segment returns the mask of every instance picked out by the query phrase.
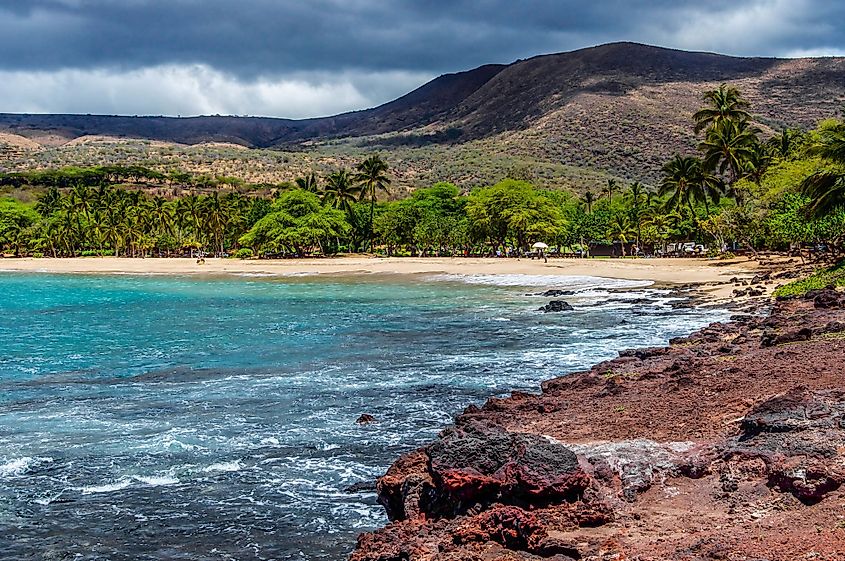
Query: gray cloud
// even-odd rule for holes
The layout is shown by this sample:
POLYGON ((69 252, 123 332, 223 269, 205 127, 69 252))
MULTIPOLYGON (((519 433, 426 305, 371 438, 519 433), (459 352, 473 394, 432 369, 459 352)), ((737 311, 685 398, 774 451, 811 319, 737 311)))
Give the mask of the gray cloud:
POLYGON ((748 56, 786 56, 845 53, 845 3, 822 0, 595 0, 591 2, 556 0, 4 0, 0 10, 0 111, 28 110, 140 113, 186 113, 217 112, 308 116, 373 105, 388 100, 437 74, 612 41, 628 40, 673 47, 748 56), (39 83, 72 87, 64 92, 34 91, 39 83), (145 83, 160 81, 162 92, 145 83), (85 87, 86 78, 99 85, 95 88, 85 87))

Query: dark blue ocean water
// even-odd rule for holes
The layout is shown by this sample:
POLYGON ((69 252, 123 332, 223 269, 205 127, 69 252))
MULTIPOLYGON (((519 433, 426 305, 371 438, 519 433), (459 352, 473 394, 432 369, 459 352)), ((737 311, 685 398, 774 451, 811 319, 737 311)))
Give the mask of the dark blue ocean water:
POLYGON ((378 477, 399 454, 427 441, 467 405, 513 389, 536 390, 540 381, 614 356, 619 348, 659 344, 727 314, 714 310, 671 310, 664 293, 641 287, 619 293, 612 289, 638 284, 587 278, 488 277, 370 278, 216 278, 136 276, 74 276, 0 273, 0 559, 113 560, 345 559, 358 533, 386 523, 372 493, 344 494, 346 486, 378 477), (525 294, 551 287, 581 291, 568 299, 577 310, 563 314, 540 314, 535 309, 548 300, 525 294), (374 414, 379 422, 361 427, 354 420, 362 413, 374 414))

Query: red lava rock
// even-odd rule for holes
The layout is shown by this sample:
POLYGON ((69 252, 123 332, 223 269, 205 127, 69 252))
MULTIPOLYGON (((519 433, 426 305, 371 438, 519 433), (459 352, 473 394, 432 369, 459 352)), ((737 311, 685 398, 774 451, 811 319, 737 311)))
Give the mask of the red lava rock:
POLYGON ((534 561, 538 559, 610 561, 707 560, 790 561, 811 555, 819 561, 844 561, 845 532, 841 531, 845 473, 845 341, 834 335, 845 330, 845 296, 835 291, 821 291, 807 297, 777 301, 766 318, 744 317, 738 322, 714 324, 662 348, 621 351, 619 357, 585 371, 543 382, 541 395, 518 393, 507 399, 491 399, 481 408, 471 407, 433 443, 400 458, 377 483, 378 497, 393 522, 377 532, 361 534, 352 561, 534 561))

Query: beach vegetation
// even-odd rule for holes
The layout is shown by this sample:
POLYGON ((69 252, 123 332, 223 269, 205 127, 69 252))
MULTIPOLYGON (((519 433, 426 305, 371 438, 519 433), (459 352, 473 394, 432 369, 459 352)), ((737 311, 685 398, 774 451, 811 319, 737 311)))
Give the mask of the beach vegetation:
MULTIPOLYGON (((320 255, 364 251, 387 255, 437 256, 452 255, 524 255, 536 241, 549 244, 555 253, 588 256, 610 246, 614 256, 688 254, 678 247, 708 248, 697 253, 716 258, 766 249, 806 253, 833 261, 843 256, 845 233, 845 122, 836 118, 824 120, 812 131, 785 127, 775 132, 755 119, 751 105, 735 87, 725 84, 702 94, 702 108, 695 113, 689 127, 697 137, 683 153, 667 154, 657 181, 624 181, 619 177, 595 176, 591 187, 576 193, 565 185, 549 188, 545 169, 520 163, 503 163, 499 180, 477 179, 473 185, 437 181, 404 193, 395 180, 407 171, 407 163, 364 152, 357 163, 345 161, 333 167, 316 162, 289 181, 253 184, 228 174, 194 173, 179 169, 162 170, 142 162, 85 167, 75 166, 0 174, 0 189, 27 195, 0 199, 0 247, 6 255, 80 256, 89 254, 127 256, 246 255, 245 248, 257 257, 320 255)), ((288 155, 267 155, 267 165, 281 164, 288 155)), ((480 162, 485 153, 468 154, 480 162)))
POLYGON ((840 287, 845 286, 845 261, 842 261, 830 267, 824 268, 817 271, 808 277, 791 282, 776 289, 774 293, 775 297, 785 297, 802 296, 812 290, 819 290, 830 287, 840 287))

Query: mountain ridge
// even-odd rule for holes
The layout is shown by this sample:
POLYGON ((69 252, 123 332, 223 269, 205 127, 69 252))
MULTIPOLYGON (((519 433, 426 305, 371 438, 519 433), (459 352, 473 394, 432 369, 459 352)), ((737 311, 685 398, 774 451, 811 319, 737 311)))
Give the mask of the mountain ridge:
POLYGON ((403 96, 377 107, 332 116, 298 120, 258 117, 199 116, 195 117, 129 117, 125 116, 0 114, 0 133, 10 133, 55 146, 85 136, 144 139, 184 144, 231 143, 253 148, 270 148, 300 152, 340 143, 356 154, 368 149, 438 151, 433 160, 409 171, 408 177, 469 182, 482 179, 466 167, 482 165, 472 153, 459 163, 449 149, 495 154, 540 165, 583 169, 624 179, 656 180, 661 164, 675 152, 691 152, 698 141, 691 128, 691 115, 702 105, 702 93, 726 81, 739 88, 752 105, 752 112, 766 134, 786 126, 812 127, 822 118, 835 116, 845 100, 845 57, 783 59, 770 57, 738 57, 619 42, 562 53, 540 55, 506 64, 491 64, 438 77, 403 96))

